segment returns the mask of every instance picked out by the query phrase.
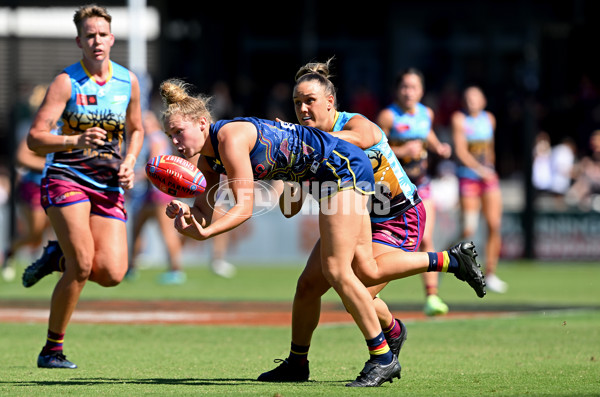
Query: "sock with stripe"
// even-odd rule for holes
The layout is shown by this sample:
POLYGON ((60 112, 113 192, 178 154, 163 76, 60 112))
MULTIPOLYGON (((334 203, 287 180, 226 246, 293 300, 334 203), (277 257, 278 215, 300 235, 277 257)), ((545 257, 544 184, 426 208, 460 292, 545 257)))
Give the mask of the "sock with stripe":
POLYGON ((292 342, 291 344, 290 353, 288 357, 288 363, 295 365, 306 365, 308 362, 307 357, 310 346, 303 346, 297 345, 292 342))
POLYGON ((429 260, 428 272, 442 272, 455 273, 458 269, 459 265, 457 259, 453 256, 447 251, 443 251, 441 252, 428 252, 429 260))
POLYGON ((439 294, 438 293, 438 289, 437 285, 432 285, 426 284, 425 286, 425 290, 426 296, 435 295, 439 294))
POLYGON ((369 361, 378 363, 383 365, 387 365, 391 363, 393 359, 393 354, 388 345, 383 332, 381 332, 378 336, 372 339, 366 340, 366 341, 370 355, 370 359, 369 361))
POLYGON ((49 330, 48 329, 47 339, 46 343, 42 350, 41 355, 47 355, 51 353, 59 352, 63 352, 64 333, 58 334, 60 333, 55 333, 49 330))
POLYGON ((384 334, 387 338, 394 339, 399 337, 402 331, 402 329, 400 323, 395 319, 393 319, 391 323, 387 326, 389 327, 383 329, 384 334))

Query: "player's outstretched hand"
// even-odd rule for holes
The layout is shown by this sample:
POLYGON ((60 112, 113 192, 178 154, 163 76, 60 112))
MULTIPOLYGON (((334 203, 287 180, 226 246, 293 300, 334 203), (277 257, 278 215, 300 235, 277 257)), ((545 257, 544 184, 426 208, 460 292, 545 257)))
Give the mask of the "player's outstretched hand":
POLYGON ((191 214, 188 216, 185 215, 182 207, 177 214, 174 221, 174 225, 177 231, 185 236, 193 238, 197 240, 203 240, 207 238, 202 235, 203 227, 196 221, 195 217, 191 214))
POLYGON ((179 214, 180 210, 183 210, 183 215, 187 216, 188 218, 191 214, 191 211, 189 205, 181 201, 177 200, 173 200, 167 205, 165 213, 171 219, 175 219, 178 214, 179 214))

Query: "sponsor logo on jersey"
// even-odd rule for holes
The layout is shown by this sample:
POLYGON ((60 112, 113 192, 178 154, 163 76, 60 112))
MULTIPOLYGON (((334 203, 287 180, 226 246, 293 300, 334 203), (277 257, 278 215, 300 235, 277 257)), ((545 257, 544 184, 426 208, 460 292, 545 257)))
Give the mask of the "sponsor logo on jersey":
POLYGON ((97 106, 98 104, 96 95, 77 94, 76 97, 76 103, 77 105, 88 106, 97 106))

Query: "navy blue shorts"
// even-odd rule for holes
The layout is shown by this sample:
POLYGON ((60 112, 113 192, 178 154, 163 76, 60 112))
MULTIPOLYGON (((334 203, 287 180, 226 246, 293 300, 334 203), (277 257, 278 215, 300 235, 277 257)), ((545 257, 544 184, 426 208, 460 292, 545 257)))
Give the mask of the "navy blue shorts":
POLYGON ((345 141, 340 140, 331 154, 320 166, 317 178, 320 183, 320 192, 316 192, 311 188, 311 194, 320 201, 331 196, 340 191, 353 189, 364 195, 373 195, 375 182, 371 162, 365 153, 358 147, 345 141))

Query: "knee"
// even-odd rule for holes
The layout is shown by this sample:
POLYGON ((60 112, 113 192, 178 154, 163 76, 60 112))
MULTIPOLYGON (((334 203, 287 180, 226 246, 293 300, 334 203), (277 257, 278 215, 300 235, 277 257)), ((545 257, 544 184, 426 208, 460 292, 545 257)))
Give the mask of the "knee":
POLYGON ((327 281, 329 285, 339 292, 339 290, 350 282, 350 274, 353 274, 352 270, 348 271, 340 266, 325 266, 322 271, 324 277, 327 281))
POLYGON ((368 287, 373 285, 378 284, 378 276, 373 270, 370 266, 357 266, 354 268, 354 272, 358 278, 364 285, 368 287))
POLYGON ((95 282, 100 285, 104 287, 113 287, 119 285, 123 279, 127 268, 126 266, 121 267, 109 266, 103 266, 100 264, 96 264, 90 276, 90 280, 95 282))
POLYGON ((103 287, 113 287, 119 285, 123 278, 123 275, 117 274, 113 272, 102 271, 100 272, 93 272, 93 277, 89 278, 95 282, 103 287))
POLYGON ((498 219, 498 221, 490 221, 488 224, 488 233, 492 235, 499 235, 500 233, 501 227, 501 223, 498 219))
POLYGON ((313 277, 307 277, 303 275, 299 278, 296 286, 296 290, 294 300, 307 300, 318 299, 326 292, 329 287, 329 285, 323 282, 325 280, 317 280, 313 277))

